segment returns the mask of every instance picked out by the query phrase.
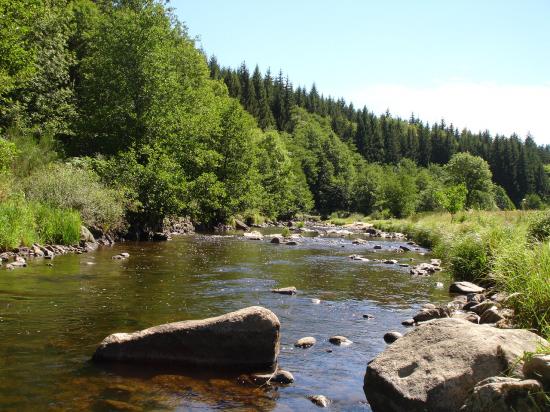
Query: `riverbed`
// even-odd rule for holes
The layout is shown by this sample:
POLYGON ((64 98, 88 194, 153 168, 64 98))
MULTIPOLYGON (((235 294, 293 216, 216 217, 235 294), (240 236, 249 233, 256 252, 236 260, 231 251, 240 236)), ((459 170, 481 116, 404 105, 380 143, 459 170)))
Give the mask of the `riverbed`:
POLYGON ((306 237, 295 246, 270 244, 268 240, 247 240, 237 234, 221 236, 199 234, 177 237, 167 242, 124 242, 87 254, 58 256, 52 261, 32 259, 27 268, 0 272, 0 411, 46 410, 59 411, 165 410, 298 411, 319 409, 307 399, 308 395, 323 394, 332 400, 331 410, 370 411, 362 387, 367 362, 384 349, 383 333, 391 330, 406 331, 400 322, 416 313, 423 303, 448 302, 448 276, 443 272, 427 277, 411 277, 409 268, 381 263, 350 260, 349 255, 360 254, 370 259, 396 258, 401 263, 429 261, 430 256, 423 251, 395 252, 404 241, 369 239, 366 244, 354 245, 350 237, 306 237), (281 351, 278 365, 294 374, 295 383, 289 386, 255 388, 239 385, 235 376, 221 375, 212 370, 194 371, 120 367, 107 368, 90 363, 90 356, 104 337, 115 332, 130 332, 163 323, 215 316, 252 305, 261 305, 273 311, 281 321, 281 351), (293 343, 303 336, 314 336, 318 343, 310 349, 294 348, 293 343), (353 340, 352 346, 340 347, 329 344, 328 337, 341 334, 353 340), (290 296, 271 293, 271 288, 295 286, 299 294, 290 296), (130 258, 114 261, 111 256, 128 251, 130 258), (382 250, 373 250, 374 245, 382 245, 382 250), (372 319, 363 318, 364 313, 372 315, 372 319))

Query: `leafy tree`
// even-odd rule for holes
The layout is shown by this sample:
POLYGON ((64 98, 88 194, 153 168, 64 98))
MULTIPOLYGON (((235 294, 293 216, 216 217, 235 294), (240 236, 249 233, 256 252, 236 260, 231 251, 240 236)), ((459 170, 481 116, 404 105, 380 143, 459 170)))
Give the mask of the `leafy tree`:
POLYGON ((454 215, 458 212, 463 210, 466 203, 467 191, 466 184, 462 183, 457 185, 445 188, 442 193, 441 199, 441 203, 444 208, 450 213, 454 215))
POLYGON ((493 187, 491 180, 492 175, 488 163, 480 157, 474 156, 468 153, 458 153, 451 158, 448 164, 445 165, 445 169, 448 175, 449 183, 455 185, 464 184, 467 191, 465 207, 487 208, 486 200, 481 197, 485 194, 492 194, 493 187))

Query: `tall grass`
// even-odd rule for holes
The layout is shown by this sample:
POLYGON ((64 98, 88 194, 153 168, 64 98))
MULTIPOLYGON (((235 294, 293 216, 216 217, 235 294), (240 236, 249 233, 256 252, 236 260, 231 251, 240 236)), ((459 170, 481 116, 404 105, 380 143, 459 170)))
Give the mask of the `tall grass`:
POLYGON ((35 243, 77 244, 80 238, 81 219, 77 211, 56 208, 48 205, 35 202, 27 202, 23 198, 17 197, 0 203, 0 250, 7 250, 22 246, 29 246, 35 243))
POLYGON ((449 214, 434 214, 418 215, 402 220, 392 220, 374 221, 376 226, 385 230, 402 232, 424 246, 432 248, 435 255, 450 263, 450 270, 455 280, 467 280, 494 287, 513 295, 508 303, 515 311, 517 322, 519 326, 538 330, 546 339, 550 337, 550 212, 528 212, 524 211, 490 212, 475 211, 453 216, 449 214))

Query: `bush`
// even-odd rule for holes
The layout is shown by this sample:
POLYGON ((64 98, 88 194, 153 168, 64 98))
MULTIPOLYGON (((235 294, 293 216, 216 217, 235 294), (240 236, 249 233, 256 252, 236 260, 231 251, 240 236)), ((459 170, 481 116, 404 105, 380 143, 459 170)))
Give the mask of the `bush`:
POLYGON ((544 211, 546 212, 537 213, 531 220, 528 226, 528 237, 530 241, 535 242, 541 242, 545 241, 550 240, 550 211, 544 211))
POLYGON ((36 231, 40 242, 54 244, 61 244, 70 245, 77 244, 80 239, 81 218, 78 212, 71 210, 66 210, 55 208, 49 205, 41 204, 38 203, 31 206, 34 211, 36 226, 36 231))
POLYGON ((23 199, 17 198, 0 203, 0 249, 6 250, 18 247, 21 245, 28 245, 38 241, 38 237, 35 226, 34 215, 30 207, 23 199))
POLYGON ((0 203, 0 249, 7 250, 22 246, 29 246, 35 243, 77 244, 80 238, 81 221, 78 212, 56 208, 49 205, 32 202, 27 202, 21 197, 16 197, 0 203))
POLYGON ((498 287, 512 295, 510 303, 515 310, 515 318, 520 327, 539 329, 543 337, 550 338, 550 245, 546 243, 539 244, 531 248, 524 242, 509 242, 506 248, 502 248, 495 258, 494 269, 494 277, 498 287))
POLYGON ((524 210, 538 210, 543 209, 544 205, 540 197, 536 194, 527 194, 525 198, 521 201, 521 208, 524 210))
POLYGON ((40 202, 61 209, 73 209, 80 213, 83 223, 87 226, 97 228, 105 232, 120 229, 123 225, 125 211, 121 192, 107 188, 99 182, 99 177, 93 172, 68 164, 55 163, 32 174, 23 181, 23 188, 28 200, 40 202))

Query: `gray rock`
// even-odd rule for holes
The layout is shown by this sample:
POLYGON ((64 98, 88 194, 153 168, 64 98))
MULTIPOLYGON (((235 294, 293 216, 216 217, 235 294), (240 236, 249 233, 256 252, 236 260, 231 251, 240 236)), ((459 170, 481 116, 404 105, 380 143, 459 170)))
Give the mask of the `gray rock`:
POLYGON ((386 264, 396 264, 399 262, 396 260, 392 259, 388 259, 383 262, 386 264))
POLYGON ((542 382, 546 388, 550 388, 550 354, 536 354, 531 356, 526 360, 523 368, 523 372, 526 377, 536 379, 542 382))
POLYGON ((380 245, 376 245, 372 248, 376 250, 381 250, 382 248, 382 246, 380 245))
POLYGON ((410 248, 402 245, 398 247, 403 251, 408 252, 406 251, 411 251, 411 248, 410 248))
POLYGON ((475 324, 479 324, 480 316, 472 312, 468 312, 458 311, 453 313, 451 317, 465 320, 475 324))
POLYGON ((391 344, 393 343, 400 338, 404 337, 403 336, 401 333, 394 331, 392 331, 385 334, 384 335, 384 340, 387 344, 391 344))
POLYGON ((274 293, 289 295, 292 295, 297 293, 297 291, 296 287, 292 286, 290 287, 285 287, 276 289, 272 289, 271 292, 274 293))
POLYGON ((347 338, 343 336, 337 335, 336 335, 329 338, 329 342, 335 345, 346 346, 352 344, 352 341, 347 338))
POLYGON ((460 282, 455 282, 450 285, 449 292, 452 293, 465 294, 476 293, 480 293, 484 291, 485 289, 481 287, 470 282, 464 281, 458 281, 460 282))
POLYGON ((433 319, 449 317, 451 313, 451 309, 447 307, 436 307, 432 309, 424 309, 414 316, 413 319, 416 323, 421 322, 425 322, 433 319))
POLYGON ((414 319, 410 318, 412 319, 407 319, 401 322, 402 325, 405 326, 414 326, 415 324, 415 323, 414 319))
POLYGON ((451 319, 437 319, 420 325, 389 346, 368 365, 364 382, 365 394, 373 410, 377 411, 400 412, 429 411, 433 412, 456 411, 464 404, 469 393, 480 380, 503 373, 508 370, 515 371, 523 366, 518 361, 525 351, 533 351, 541 344, 548 344, 545 340, 528 331, 519 329, 499 329, 486 325, 476 325, 465 320, 451 319))
POLYGON ((490 308, 485 310, 481 316, 480 317, 480 321, 478 321, 482 324, 489 324, 496 323, 506 318, 499 313, 495 305, 495 307, 490 308))
POLYGON ((499 305, 494 302, 490 300, 486 300, 476 305, 472 306, 469 310, 481 316, 486 310, 493 308, 498 308, 499 305))
POLYGON ((250 232, 246 232, 242 235, 247 239, 252 240, 261 240, 263 239, 263 235, 259 232, 257 231, 254 231, 250 232))
POLYGON ((544 401, 541 384, 535 380, 524 380, 508 377, 502 377, 498 376, 485 379, 476 384, 472 393, 460 410, 462 412, 498 412, 539 411, 544 410, 544 401))
POLYGON ((363 314, 363 318, 368 319, 374 319, 374 316, 370 314, 363 314))
POLYGON ((127 258, 131 255, 130 254, 126 252, 122 252, 121 254, 120 252, 120 256, 122 256, 123 258, 127 258))
POLYGON ((235 228, 239 230, 245 230, 243 231, 249 230, 249 226, 247 225, 243 222, 241 220, 235 219, 235 228))
POLYGON ((254 374, 249 377, 251 382, 257 385, 263 385, 273 383, 284 385, 290 384, 294 382, 294 378, 292 374, 288 371, 281 369, 277 369, 274 373, 264 374, 254 374))
POLYGON ((331 402, 328 398, 323 395, 312 395, 307 397, 311 402, 317 406, 322 407, 327 407, 329 406, 331 402))
POLYGON ((284 243, 284 238, 281 236, 274 236, 270 242, 271 243, 275 244, 279 244, 284 243))
POLYGON ((91 243, 95 243, 96 241, 93 235, 85 226, 81 226, 80 231, 80 241, 83 243, 89 242, 91 243))
POLYGON ((176 364, 225 369, 254 371, 272 369, 276 362, 279 351, 280 322, 274 313, 260 306, 253 306, 220 316, 201 320, 184 321, 161 325, 133 333, 116 333, 105 338, 93 355, 93 361, 120 361, 138 364, 176 364))
POLYGON ((303 348, 307 348, 311 347, 316 344, 316 339, 313 337, 305 337, 296 341, 294 345, 296 347, 303 348))
POLYGON ((294 246, 298 245, 298 242, 293 240, 286 242, 286 245, 290 246, 294 246))

